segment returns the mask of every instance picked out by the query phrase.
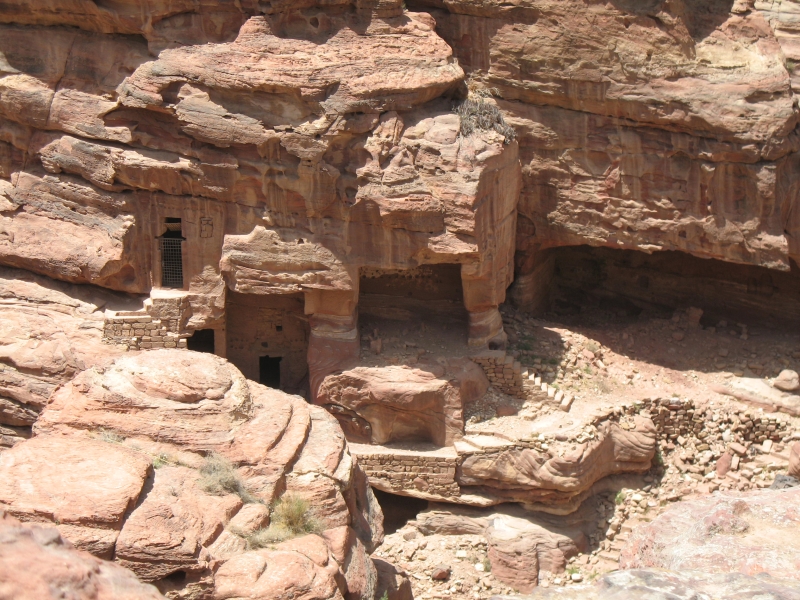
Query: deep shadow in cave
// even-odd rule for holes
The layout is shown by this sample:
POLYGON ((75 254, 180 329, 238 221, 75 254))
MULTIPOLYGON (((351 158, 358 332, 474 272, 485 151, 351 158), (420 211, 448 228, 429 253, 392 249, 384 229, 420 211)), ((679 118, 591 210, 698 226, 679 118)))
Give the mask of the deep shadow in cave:
POLYGON ((378 490, 373 487, 373 491, 380 505, 384 515, 384 531, 387 535, 396 532, 408 523, 408 521, 415 519, 418 514, 428 508, 428 501, 420 499, 392 494, 378 490))
POLYGON ((196 330, 187 341, 187 346, 189 350, 200 352, 211 353, 215 353, 215 333, 213 329, 205 329, 201 330, 196 330))

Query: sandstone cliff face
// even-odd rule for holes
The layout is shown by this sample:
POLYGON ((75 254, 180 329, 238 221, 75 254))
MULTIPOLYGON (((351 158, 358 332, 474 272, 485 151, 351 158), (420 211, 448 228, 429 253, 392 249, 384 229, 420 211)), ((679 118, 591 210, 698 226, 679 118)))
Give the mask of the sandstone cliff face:
POLYGON ((792 83, 797 57, 795 3, 734 1, 618 2, 605 3, 533 1, 506 5, 490 2, 416 0, 413 8, 430 10, 437 21, 437 30, 453 47, 460 64, 477 83, 498 89, 501 107, 519 135, 523 180, 517 235, 517 298, 524 305, 534 296, 541 249, 584 244, 645 251, 678 250, 699 256, 786 270, 800 255, 796 176, 796 111, 792 83))
MULTIPOLYGON (((14 317, 0 325, 0 436, 5 447, 25 438, 53 389, 92 365, 102 368, 125 350, 176 347, 197 330, 213 330, 212 348, 254 379, 277 369, 284 384, 338 413, 351 438, 377 444, 420 437, 450 450, 414 458, 433 467, 435 483, 414 477, 415 494, 442 499, 462 486, 474 493, 463 502, 518 501, 572 506, 596 479, 615 471, 644 470, 651 460, 654 437, 646 421, 623 433, 612 426, 568 459, 478 436, 455 451, 463 430, 463 400, 454 383, 386 364, 370 371, 360 364, 362 281, 366 274, 393 277, 440 266, 456 268, 468 350, 502 351, 506 338, 498 309, 512 280, 514 302, 531 308, 549 283, 546 249, 584 244, 647 252, 670 250, 785 271, 800 257, 797 114, 793 85, 797 60, 795 4, 746 0, 520 1, 412 0, 407 11, 398 0, 193 1, 6 0, 0 7, 0 264, 9 269, 6 307, 14 317), (484 122, 473 132, 452 106, 467 97, 499 110, 516 135, 508 135, 499 122, 484 122), (112 289, 114 302, 69 299, 48 279, 112 289), (22 285, 20 271, 43 277, 22 285), (437 417, 420 427, 419 412, 437 417)), ((130 414, 126 422, 90 393, 107 375, 95 369, 64 386, 37 427, 45 439, 87 427, 120 427, 156 440, 152 421, 130 414)), ((131 462, 132 487, 103 520, 103 536, 80 533, 100 554, 116 547, 115 534, 144 468, 131 462)), ((227 448, 237 462, 244 457, 225 434, 197 441, 175 430, 175 441, 194 451, 227 448)), ((159 394, 140 380, 134 395, 143 414, 168 414, 137 395, 159 394)), ((123 547, 130 564, 146 561, 133 536, 123 547)), ((323 413, 305 407, 318 430, 337 431, 323 413)), ((57 452, 34 439, 11 452, 57 452)), ((174 471, 175 488, 193 490, 190 476, 174 471)), ((339 497, 323 485, 318 498, 340 508, 339 497)), ((189 389, 171 402, 198 402, 189 389)), ((174 564, 191 564, 196 557, 187 551, 174 564)), ((276 473, 257 474, 266 490, 276 473)))

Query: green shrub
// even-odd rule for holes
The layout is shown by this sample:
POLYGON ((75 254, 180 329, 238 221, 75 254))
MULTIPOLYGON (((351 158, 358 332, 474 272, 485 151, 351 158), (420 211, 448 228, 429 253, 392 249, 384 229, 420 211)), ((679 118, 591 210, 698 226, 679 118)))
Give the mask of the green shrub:
POLYGON ((249 492, 232 464, 222 456, 212 452, 206 459, 200 470, 202 477, 200 481, 201 488, 208 493, 215 495, 223 495, 229 493, 237 494, 245 503, 256 503, 260 501, 249 492))
POLYGON ((513 128, 506 123, 502 114, 495 104, 486 101, 487 98, 492 96, 492 90, 476 90, 470 92, 467 98, 454 107, 454 112, 460 116, 460 137, 468 137, 479 131, 488 131, 493 130, 504 136, 504 142, 509 145, 516 137, 516 133, 513 128))

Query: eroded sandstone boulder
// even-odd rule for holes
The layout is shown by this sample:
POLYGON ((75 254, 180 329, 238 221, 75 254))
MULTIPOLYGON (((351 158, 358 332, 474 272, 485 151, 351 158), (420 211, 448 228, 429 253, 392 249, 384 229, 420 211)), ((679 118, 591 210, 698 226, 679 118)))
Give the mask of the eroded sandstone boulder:
POLYGON ((440 446, 448 446, 464 434, 463 409, 466 404, 482 396, 487 390, 489 383, 480 367, 469 359, 445 359, 443 365, 432 363, 412 368, 401 366, 373 367, 359 367, 325 378, 318 392, 317 401, 339 417, 343 427, 355 440, 382 444, 395 441, 428 441, 440 446), (354 418, 364 423, 361 428, 353 424, 354 418))
POLYGON ((655 452, 656 430, 650 418, 635 416, 631 428, 624 428, 612 420, 599 424, 597 436, 559 454, 511 445, 463 455, 455 477, 465 494, 487 495, 493 502, 520 502, 532 510, 544 510, 555 513, 568 513, 575 510, 595 482, 611 474, 626 472, 643 472, 649 469, 655 452))
POLYGON ((125 355, 106 367, 89 368, 59 389, 34 426, 35 436, 0 455, 0 506, 22 520, 55 523, 65 538, 95 554, 111 557, 173 598, 193 598, 204 594, 227 598, 271 599, 309 589, 310 598, 373 598, 378 575, 369 555, 382 538, 382 515, 363 474, 350 455, 342 432, 333 416, 299 398, 247 381, 233 366, 217 356, 178 350, 162 350, 125 355), (287 491, 310 505, 317 532, 263 549, 253 548, 249 537, 269 525, 269 510, 287 491), (228 483, 209 484, 209 460, 222 469, 228 483))
POLYGON ((787 490, 764 490, 756 492, 716 494, 708 498, 676 504, 649 524, 643 525, 634 531, 621 553, 620 567, 632 569, 655 567, 665 569, 702 571, 706 573, 739 573, 749 575, 765 575, 786 579, 800 580, 800 516, 797 511, 800 488, 791 488, 787 490))
POLYGON ((588 550, 589 537, 596 529, 597 515, 591 502, 587 502, 574 513, 568 516, 559 516, 530 512, 513 505, 504 505, 488 510, 442 504, 432 504, 429 509, 417 514, 416 528, 426 536, 438 534, 451 535, 480 535, 486 539, 492 576, 524 594, 535 590, 542 573, 560 574, 564 571, 570 558, 588 550))
POLYGON ((153 586, 141 583, 133 574, 117 565, 97 558, 87 552, 76 550, 53 526, 23 523, 0 511, 0 598, 11 600, 54 600, 66 598, 73 600, 156 600, 165 598, 153 586))

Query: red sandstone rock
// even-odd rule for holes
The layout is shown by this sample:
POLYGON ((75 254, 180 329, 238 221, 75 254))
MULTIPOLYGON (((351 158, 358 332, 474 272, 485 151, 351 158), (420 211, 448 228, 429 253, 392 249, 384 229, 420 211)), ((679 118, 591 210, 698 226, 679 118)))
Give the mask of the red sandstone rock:
POLYGON ((647 471, 655 452, 655 429, 651 419, 636 417, 634 430, 621 429, 617 423, 607 422, 600 427, 598 437, 577 446, 576 450, 564 456, 551 456, 532 450, 515 447, 464 456, 457 473, 456 480, 465 494, 476 493, 492 498, 492 502, 520 502, 531 509, 558 513, 573 512, 595 482, 610 474, 631 471, 647 471))
POLYGON ((168 593, 186 594, 193 590, 218 597, 277 598, 310 587, 317 598, 373 598, 378 574, 368 555, 382 539, 381 513, 362 473, 351 457, 336 419, 320 408, 307 405, 302 399, 246 381, 234 367, 217 356, 178 350, 161 350, 126 355, 105 368, 91 368, 58 390, 36 424, 35 436, 0 455, 0 506, 22 519, 56 522, 64 537, 96 554, 109 556, 168 593), (275 550, 248 551, 243 535, 269 523, 268 508, 286 489, 307 499, 321 526, 323 536, 307 536, 279 544, 275 550), (221 492, 205 487, 202 471, 203 455, 212 451, 228 459, 247 494, 221 492), (250 504, 255 496, 267 505, 250 504), (341 540, 331 532, 346 531, 341 540))
POLYGON ((377 569, 378 577, 378 598, 382 597, 385 592, 388 600, 413 600, 413 594, 409 580, 392 564, 380 559, 375 558, 374 562, 377 569))
POLYGON ((56 523, 64 536, 76 546, 104 558, 110 558, 124 519, 138 501, 147 476, 152 472, 151 461, 147 455, 122 446, 95 439, 78 440, 65 436, 37 436, 0 454, 0 508, 25 521, 42 521, 56 523))
POLYGON ((23 524, 0 510, 0 598, 11 600, 55 600, 65 598, 77 600, 155 600, 165 598, 152 586, 140 583, 132 573, 112 563, 98 559, 87 552, 79 551, 63 538, 55 527, 36 524, 23 524))
POLYGON ((343 419, 350 419, 351 411, 368 423, 367 440, 380 444, 392 441, 413 440, 430 441, 439 445, 450 445, 463 434, 463 405, 483 395, 488 387, 488 382, 481 368, 470 360, 450 360, 447 368, 448 378, 444 377, 445 369, 438 364, 413 368, 394 366, 379 368, 358 367, 340 374, 327 377, 320 387, 316 401, 332 409, 334 414, 341 414, 343 419))
POLYGON ((565 517, 554 517, 540 513, 531 513, 511 505, 505 505, 490 511, 444 504, 432 505, 430 509, 417 516, 417 528, 426 535, 436 534, 457 535, 467 534, 484 536, 487 542, 492 576, 520 592, 531 592, 538 584, 540 570, 552 573, 562 573, 567 565, 569 558, 587 550, 589 535, 596 531, 597 516, 587 502, 577 512, 565 517))
POLYGON ((450 578, 451 571, 450 567, 446 565, 438 565, 432 570, 431 575, 431 579, 438 581, 444 581, 450 578))
POLYGON ((731 468, 733 457, 731 453, 725 451, 720 457, 717 461, 715 471, 718 477, 724 477, 731 468))
POLYGON ((0 447, 9 446, 28 435, 28 429, 35 421, 54 389, 88 366, 105 364, 121 353, 117 348, 101 344, 103 324, 101 308, 105 305, 123 306, 131 300, 100 289, 85 289, 14 269, 0 268, 0 303, 2 314, 0 327, 0 425, 8 425, 17 435, 3 436, 0 447))
POLYGON ((765 490, 747 493, 715 495, 705 499, 678 503, 650 523, 639 527, 630 538, 621 553, 620 564, 622 568, 654 567, 677 570, 687 569, 709 573, 727 573, 736 572, 751 575, 765 573, 778 578, 800 579, 800 546, 800 518, 796 508, 800 493, 800 487, 779 491, 765 490))
POLYGON ((436 18, 439 32, 452 45, 461 65, 485 86, 497 88, 508 121, 517 129, 525 175, 519 210, 517 291, 521 302, 535 299, 539 250, 553 246, 584 244, 652 250, 679 250, 702 256, 788 269, 788 258, 800 252, 795 236, 800 220, 791 217, 787 237, 782 222, 766 217, 773 200, 786 210, 797 202, 784 186, 793 177, 781 167, 796 149, 789 133, 795 126, 790 75, 779 56, 796 53, 790 8, 763 3, 739 11, 732 3, 695 4, 684 2, 648 7, 614 4, 599 6, 580 0, 561 2, 541 0, 513 9, 488 1, 479 7, 458 0, 445 4, 422 0, 436 18), (727 201, 732 184, 761 216, 756 229, 747 227, 727 201), (744 98, 766 92, 770 99, 742 112, 744 98), (618 50, 606 53, 609 43, 618 50), (581 187, 570 185, 580 177, 581 187))

